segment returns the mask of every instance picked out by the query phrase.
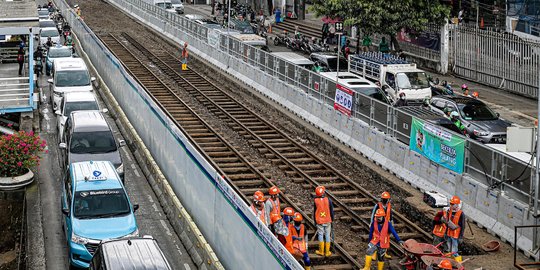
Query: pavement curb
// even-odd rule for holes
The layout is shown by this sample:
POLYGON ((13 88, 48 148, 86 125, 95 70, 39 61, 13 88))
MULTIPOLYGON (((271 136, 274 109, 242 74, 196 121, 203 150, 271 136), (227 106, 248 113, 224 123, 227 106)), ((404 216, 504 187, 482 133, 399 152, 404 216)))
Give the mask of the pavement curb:
MULTIPOLYGON (((125 138, 128 145, 141 169, 151 186, 173 228, 178 235, 198 269, 225 269, 210 245, 206 240, 189 214, 185 209, 171 187, 142 140, 119 105, 107 86, 98 73, 84 50, 79 46, 79 50, 82 52, 81 57, 85 59, 89 64, 90 68, 96 76, 99 83, 100 89, 99 93, 109 109, 109 113, 118 125, 119 130, 125 138)), ((74 35, 76 42, 80 44, 76 35, 74 35)))

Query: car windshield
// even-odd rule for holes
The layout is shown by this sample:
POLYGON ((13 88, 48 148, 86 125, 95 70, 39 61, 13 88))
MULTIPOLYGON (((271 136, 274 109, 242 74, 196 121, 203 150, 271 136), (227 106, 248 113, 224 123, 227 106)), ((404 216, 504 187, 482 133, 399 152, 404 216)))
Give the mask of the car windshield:
POLYGON ((404 72, 402 73, 397 73, 396 78, 397 87, 400 89, 418 89, 429 88, 429 82, 427 77, 425 73, 423 72, 404 72))
MULTIPOLYGON (((127 197, 123 189, 119 188, 117 189, 96 190, 86 191, 81 191, 75 192, 73 207, 74 217, 81 219, 100 218, 104 218, 127 215, 131 212, 127 198, 127 197)), ((102 181, 100 180, 91 180, 94 181, 102 181)))
POLYGON ((351 89, 358 93, 360 93, 380 101, 387 103, 387 101, 385 95, 383 94, 381 89, 377 87, 358 87, 356 88, 352 87, 351 89))
POLYGON ((47 16, 49 15, 49 11, 46 9, 40 9, 42 10, 38 10, 38 15, 42 16, 47 15, 47 16))
POLYGON ((489 107, 484 104, 480 102, 471 102, 464 104, 457 104, 460 111, 461 115, 465 120, 480 121, 496 120, 498 117, 489 107))
POLYGON ((222 28, 221 25, 213 23, 209 23, 205 24, 206 27, 212 29, 220 29, 222 28))
POLYGON ((171 3, 174 4, 182 4, 182 1, 180 0, 171 0, 171 3))
MULTIPOLYGON (((337 57, 335 58, 328 58, 328 66, 330 70, 334 72, 337 71, 337 57)), ((348 71, 348 63, 344 58, 340 58, 339 65, 339 70, 342 71, 348 71)))
POLYGON ((39 21, 39 26, 40 28, 51 27, 56 27, 56 23, 54 21, 50 20, 46 20, 44 21, 39 21))
POLYGON ((93 154, 108 153, 112 152, 117 151, 117 147, 115 143, 114 137, 110 131, 96 131, 92 132, 74 132, 71 139, 70 149, 70 153, 81 154, 93 154))
POLYGON ((72 70, 68 71, 60 71, 56 73, 55 84, 55 85, 59 87, 76 86, 85 86, 90 85, 90 80, 88 72, 85 70, 72 70))
POLYGON ((66 57, 70 57, 72 56, 70 48, 62 48, 60 49, 50 49, 48 53, 49 58, 57 58, 66 57))
POLYGON ((42 38, 43 37, 55 37, 59 36, 58 30, 54 29, 45 29, 43 30, 42 30, 40 34, 42 38))
POLYGON ((172 8, 172 4, 170 3, 159 3, 156 5, 162 8, 169 9, 171 9, 172 8))
POLYGON ((64 113, 65 116, 69 116, 73 111, 80 111, 95 110, 99 110, 99 108, 96 102, 94 101, 81 101, 79 102, 66 102, 65 106, 64 113))

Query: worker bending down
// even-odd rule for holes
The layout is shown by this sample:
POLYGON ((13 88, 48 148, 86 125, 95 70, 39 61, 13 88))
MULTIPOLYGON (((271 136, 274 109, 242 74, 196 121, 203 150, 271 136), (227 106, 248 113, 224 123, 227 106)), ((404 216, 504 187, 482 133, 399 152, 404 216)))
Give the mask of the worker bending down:
POLYGON ((293 221, 288 224, 289 234, 287 238, 287 243, 286 247, 289 252, 298 260, 302 259, 306 270, 310 270, 311 263, 307 249, 308 248, 306 240, 308 237, 304 224, 302 224, 303 218, 300 213, 296 212, 293 217, 293 221))
POLYGON ((390 238, 388 232, 391 232, 395 239, 401 244, 402 246, 404 242, 400 239, 391 222, 386 218, 386 214, 384 209, 377 209, 375 216, 374 222, 371 224, 370 229, 368 241, 369 241, 368 247, 366 253, 364 270, 369 270, 373 259, 373 255, 377 252, 377 256, 378 262, 377 269, 382 270, 384 267, 384 261, 387 250, 390 246, 390 238))

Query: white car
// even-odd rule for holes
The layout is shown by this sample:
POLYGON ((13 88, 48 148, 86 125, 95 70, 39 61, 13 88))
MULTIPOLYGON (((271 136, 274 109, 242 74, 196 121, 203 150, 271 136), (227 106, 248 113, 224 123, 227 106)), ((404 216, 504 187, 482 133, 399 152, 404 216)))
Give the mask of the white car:
POLYGON ((57 28, 55 27, 46 27, 40 29, 40 44, 44 46, 48 39, 48 37, 51 37, 52 42, 55 44, 59 44, 60 42, 60 36, 57 28))
MULTIPOLYGON (((58 138, 63 138, 63 133, 65 124, 72 111, 93 111, 100 110, 96 96, 93 92, 69 92, 65 94, 63 100, 59 108, 55 112, 57 119, 58 138)), ((103 111, 104 112, 108 111, 105 108, 103 111)))
POLYGON ((177 14, 183 14, 184 12, 184 7, 182 1, 183 0, 171 0, 172 6, 177 14))
POLYGON ((87 66, 81 58, 60 58, 54 60, 54 68, 53 79, 49 79, 48 81, 52 95, 53 107, 54 111, 58 110, 63 98, 64 94, 68 92, 86 92, 93 91, 92 82, 96 79, 90 76, 87 66))

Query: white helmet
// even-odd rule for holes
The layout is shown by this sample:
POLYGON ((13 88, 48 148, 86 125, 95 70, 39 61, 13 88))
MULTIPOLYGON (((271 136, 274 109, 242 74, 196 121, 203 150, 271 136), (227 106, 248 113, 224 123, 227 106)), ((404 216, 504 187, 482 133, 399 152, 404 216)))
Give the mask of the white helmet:
POLYGON ((74 8, 78 8, 79 7, 77 3, 75 6, 74 4, 74 8))
POLYGON ((458 112, 454 111, 453 110, 450 114, 450 117, 458 117, 459 116, 458 112))

